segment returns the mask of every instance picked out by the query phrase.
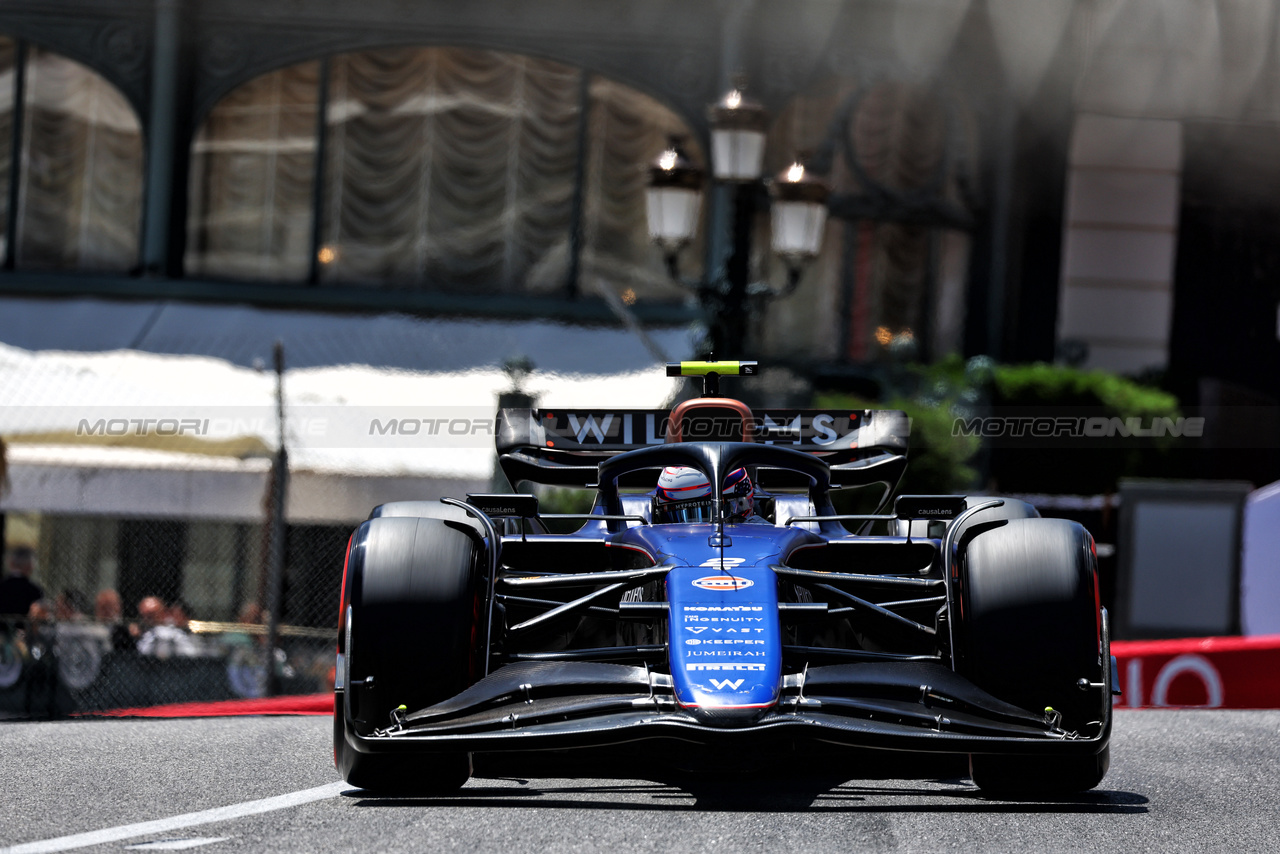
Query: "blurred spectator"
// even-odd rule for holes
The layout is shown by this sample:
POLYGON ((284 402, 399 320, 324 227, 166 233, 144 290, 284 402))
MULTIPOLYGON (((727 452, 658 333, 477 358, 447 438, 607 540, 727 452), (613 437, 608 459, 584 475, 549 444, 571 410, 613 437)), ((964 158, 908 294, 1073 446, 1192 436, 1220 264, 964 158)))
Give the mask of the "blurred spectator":
POLYGON ((155 596, 147 596, 140 600, 137 606, 138 621, 137 626, 137 634, 143 635, 159 625, 163 623, 167 609, 161 599, 155 596))
POLYGON ((184 631, 190 631, 190 622, 189 609, 185 602, 179 599, 171 603, 168 609, 167 618, 168 623, 184 631))
POLYGON ((57 665, 54 652, 55 644, 53 612, 55 607, 49 600, 41 598, 31 603, 27 612, 26 643, 28 662, 26 669, 27 689, 24 701, 24 710, 27 715, 41 714, 50 717, 55 713, 57 665))
POLYGON ((86 596, 78 590, 65 588, 57 596, 54 603, 54 615, 59 622, 72 622, 84 620, 88 611, 88 604, 86 596))
POLYGON ((242 607, 237 617, 237 622, 246 628, 242 630, 227 631, 222 637, 221 641, 228 651, 234 654, 238 651, 251 652, 265 643, 266 637, 260 627, 264 624, 262 608, 256 602, 247 602, 242 607))
POLYGON ((39 598, 30 605, 27 611, 27 616, 29 625, 35 628, 47 625, 54 620, 54 604, 47 599, 43 598, 39 598))
POLYGON ((27 546, 16 546, 10 550, 6 558, 6 575, 0 583, 0 615, 27 615, 32 605, 44 596, 44 590, 30 579, 35 570, 35 551, 27 546))
POLYGON ((206 639, 194 633, 190 626, 190 607, 181 599, 177 599, 169 607, 167 615, 167 623, 185 634, 195 647, 198 655, 217 655, 217 650, 212 648, 206 639))
POLYGON ((49 659, 53 651, 54 637, 54 604, 47 599, 41 598, 31 603, 27 613, 25 641, 28 658, 34 663, 49 659))
POLYGON ((57 620, 53 633, 59 683, 66 689, 81 690, 88 688, 99 676, 104 655, 111 651, 110 627, 88 619, 89 604, 86 596, 78 590, 67 588, 60 593, 54 603, 54 613, 57 620))
POLYGON ((244 604, 238 616, 238 622, 247 625, 261 625, 265 622, 263 609, 255 602, 250 601, 244 604))
POLYGON ((154 596, 147 596, 138 603, 139 624, 140 636, 137 643, 137 650, 140 654, 163 659, 174 657, 193 657, 200 654, 200 649, 190 634, 177 627, 170 624, 168 620, 168 609, 162 600, 154 596))
POLYGON ((132 651, 136 649, 136 637, 123 622, 122 599, 116 590, 108 588, 100 591, 96 597, 94 612, 95 620, 108 628, 112 649, 119 651, 132 651))
POLYGON ((95 600, 94 614, 97 621, 104 624, 114 624, 122 622, 122 599, 116 590, 108 588, 100 591, 95 600))
POLYGON ((270 615, 255 602, 248 602, 241 609, 237 622, 246 627, 244 631, 230 632, 222 639, 228 650, 228 680, 234 692, 243 697, 263 697, 266 691, 267 661, 272 660, 275 672, 280 678, 293 678, 295 674, 283 649, 275 648, 270 656, 266 655, 267 636, 264 629, 270 615))

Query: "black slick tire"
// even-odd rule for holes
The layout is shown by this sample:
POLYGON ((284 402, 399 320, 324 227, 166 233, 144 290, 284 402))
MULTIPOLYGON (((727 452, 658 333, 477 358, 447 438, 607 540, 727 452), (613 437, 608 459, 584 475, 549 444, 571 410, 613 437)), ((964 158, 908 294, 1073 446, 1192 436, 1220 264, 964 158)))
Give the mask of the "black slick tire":
MULTIPOLYGON (((1001 700, 1040 715, 1050 708, 1061 714, 1061 728, 1069 732, 1094 733, 1100 721, 1109 717, 1110 691, 1078 687, 1080 678, 1096 684, 1102 682, 1104 655, 1096 580, 1096 560, 1090 535, 1079 524, 1061 519, 1013 518, 976 532, 962 549, 960 620, 956 623, 958 670, 976 684, 1001 700)), ((1004 797, 1033 797, 1068 794, 1092 788, 1102 780, 1110 763, 1109 742, 1093 755, 1016 756, 993 754, 971 754, 970 769, 974 782, 987 793, 1004 797)))
POLYGON ((353 537, 346 575, 343 651, 346 675, 335 706, 335 759, 344 778, 353 785, 383 793, 410 794, 450 792, 462 786, 471 774, 469 753, 369 753, 358 750, 352 739, 356 735, 367 737, 393 724, 392 712, 402 706, 410 713, 455 695, 475 681, 479 664, 480 545, 466 525, 439 519, 401 516, 371 519, 360 526, 353 537))

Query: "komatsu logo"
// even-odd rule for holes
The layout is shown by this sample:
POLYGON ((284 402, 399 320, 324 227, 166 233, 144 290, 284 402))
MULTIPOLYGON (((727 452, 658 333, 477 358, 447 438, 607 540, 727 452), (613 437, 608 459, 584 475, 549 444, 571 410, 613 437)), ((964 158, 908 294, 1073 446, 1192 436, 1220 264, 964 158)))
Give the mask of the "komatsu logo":
POLYGON ((768 666, 764 663, 698 663, 696 664, 686 664, 686 671, 763 671, 768 666))
POLYGON ((763 606, 741 605, 734 606, 684 606, 683 610, 687 611, 708 612, 759 612, 764 610, 763 606))
POLYGON ((716 591, 733 591, 742 590, 753 586, 754 582, 749 579, 728 575, 721 575, 717 576, 707 576, 691 581, 694 586, 705 590, 716 591))

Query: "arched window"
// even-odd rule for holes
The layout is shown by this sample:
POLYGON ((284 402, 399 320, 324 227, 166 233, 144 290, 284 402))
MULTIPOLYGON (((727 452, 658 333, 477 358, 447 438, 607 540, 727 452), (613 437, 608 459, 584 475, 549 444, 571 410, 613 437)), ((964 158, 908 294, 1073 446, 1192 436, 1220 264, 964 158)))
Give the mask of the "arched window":
POLYGON ((124 271, 137 265, 142 193, 142 135, 137 115, 117 89, 95 72, 78 63, 49 51, 0 37, 0 174, 4 256, 10 265, 26 269, 124 271), (13 151, 15 106, 21 105, 20 150, 13 151), (9 210, 16 180, 16 213, 9 210))
POLYGON ((317 138, 317 106, 320 62, 311 61, 263 75, 236 89, 217 104, 200 128, 193 143, 188 204, 188 235, 185 269, 187 275, 261 279, 271 281, 304 281, 308 273, 311 247, 313 192, 317 138))
POLYGON ((593 295, 605 287, 624 300, 679 298, 647 238, 644 203, 645 167, 661 150, 669 133, 691 133, 672 111, 629 87, 550 60, 468 47, 385 48, 351 53, 275 71, 244 85, 215 106, 194 141, 186 266, 189 275, 266 278, 328 285, 406 288, 471 295, 593 295))

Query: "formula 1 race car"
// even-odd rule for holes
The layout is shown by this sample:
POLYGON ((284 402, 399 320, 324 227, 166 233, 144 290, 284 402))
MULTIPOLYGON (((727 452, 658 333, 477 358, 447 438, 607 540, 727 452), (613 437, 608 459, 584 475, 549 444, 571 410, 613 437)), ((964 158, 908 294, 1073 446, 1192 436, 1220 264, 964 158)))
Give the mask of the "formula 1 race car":
POLYGON ((900 411, 754 410, 717 392, 720 376, 754 374, 754 362, 686 362, 668 366, 669 375, 703 376, 706 392, 667 411, 502 410, 496 434, 500 466, 510 481, 595 490, 589 514, 541 514, 535 494, 491 494, 380 505, 350 538, 343 575, 334 720, 335 762, 348 783, 380 792, 450 791, 469 779, 472 753, 600 747, 642 742, 655 753, 701 745, 739 754, 826 744, 968 756, 972 781, 991 794, 1021 796, 1071 793, 1097 786, 1108 769, 1115 671, 1105 610, 1100 607, 1093 538, 1076 522, 1042 518, 1023 501, 955 496, 901 496, 883 513, 906 465, 908 421, 900 411), (884 490, 877 513, 840 515, 831 493, 854 486, 884 490))

